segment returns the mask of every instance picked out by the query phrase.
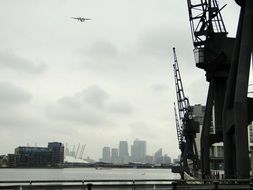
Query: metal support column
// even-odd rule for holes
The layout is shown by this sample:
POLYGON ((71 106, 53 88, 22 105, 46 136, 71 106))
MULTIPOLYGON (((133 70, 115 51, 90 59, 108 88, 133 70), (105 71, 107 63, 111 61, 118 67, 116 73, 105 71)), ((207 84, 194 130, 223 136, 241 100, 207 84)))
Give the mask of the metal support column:
POLYGON ((201 159, 202 177, 203 179, 207 178, 211 175, 210 168, 210 129, 212 118, 213 97, 214 87, 213 82, 209 82, 209 87, 207 99, 205 113, 202 131, 201 138, 201 159))
POLYGON ((243 18, 242 35, 240 47, 237 79, 236 83, 235 96, 234 106, 235 116, 235 126, 236 150, 237 172, 238 178, 249 178, 249 172, 250 168, 249 163, 248 137, 247 131, 247 127, 249 123, 248 120, 248 106, 247 97, 249 76, 250 64, 253 42, 253 0, 245 0, 245 10, 243 18))

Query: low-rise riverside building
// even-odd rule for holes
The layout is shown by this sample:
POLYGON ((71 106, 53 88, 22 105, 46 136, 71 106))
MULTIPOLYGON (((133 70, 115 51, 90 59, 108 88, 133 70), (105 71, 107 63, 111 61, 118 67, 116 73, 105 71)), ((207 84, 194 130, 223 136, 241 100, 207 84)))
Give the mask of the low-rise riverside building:
POLYGON ((14 167, 60 167, 63 165, 64 159, 64 146, 62 143, 56 142, 50 142, 49 144, 48 142, 48 147, 29 147, 21 146, 16 148, 15 150, 14 167))

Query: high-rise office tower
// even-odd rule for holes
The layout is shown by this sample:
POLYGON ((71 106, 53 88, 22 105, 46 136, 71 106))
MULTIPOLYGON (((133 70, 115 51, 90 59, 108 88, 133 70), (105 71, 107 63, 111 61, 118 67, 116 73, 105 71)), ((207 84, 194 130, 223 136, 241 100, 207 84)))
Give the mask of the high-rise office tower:
POLYGON ((119 146, 119 157, 129 156, 128 149, 128 142, 126 141, 120 141, 119 146))
POLYGON ((166 154, 163 156, 163 160, 164 164, 170 164, 171 162, 171 157, 166 154))
POLYGON ((104 162, 108 162, 107 163, 111 162, 110 147, 103 147, 102 157, 102 161, 104 162))
POLYGON ((161 164, 163 161, 162 148, 159 149, 159 150, 155 152, 154 156, 154 160, 155 164, 161 164))
POLYGON ((119 152, 118 148, 112 148, 111 151, 111 162, 114 163, 118 163, 119 159, 119 152))
POLYGON ((126 141, 120 141, 119 146, 119 160, 121 164, 125 164, 129 162, 129 158, 128 147, 128 142, 126 141))
POLYGON ((131 147, 131 157, 133 162, 144 162, 144 159, 146 155, 146 141, 136 139, 131 147))

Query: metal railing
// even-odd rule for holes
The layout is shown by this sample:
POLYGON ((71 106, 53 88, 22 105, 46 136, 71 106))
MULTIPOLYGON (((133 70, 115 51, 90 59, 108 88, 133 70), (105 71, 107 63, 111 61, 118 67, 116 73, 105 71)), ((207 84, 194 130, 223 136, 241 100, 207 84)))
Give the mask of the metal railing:
POLYGON ((24 180, 16 180, 0 181, 0 189, 16 189, 21 190, 30 189, 28 190, 35 189, 45 190, 48 189, 80 189, 84 190, 109 189, 128 189, 132 190, 145 189, 162 189, 173 190, 180 189, 195 190, 224 189, 253 189, 253 179, 247 179, 243 180, 235 179, 211 180, 212 179, 202 180, 186 180, 164 179, 137 179, 135 180, 24 180))

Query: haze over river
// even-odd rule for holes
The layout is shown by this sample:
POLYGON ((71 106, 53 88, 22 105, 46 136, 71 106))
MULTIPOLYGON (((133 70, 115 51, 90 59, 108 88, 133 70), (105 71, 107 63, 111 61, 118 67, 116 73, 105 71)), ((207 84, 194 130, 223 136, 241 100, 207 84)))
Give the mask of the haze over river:
POLYGON ((179 175, 172 173, 170 169, 114 169, 116 168, 110 169, 106 169, 108 168, 103 169, 99 168, 100 169, 92 168, 65 168, 63 169, 0 169, 0 180, 75 180, 81 180, 104 179, 178 179, 179 175))

